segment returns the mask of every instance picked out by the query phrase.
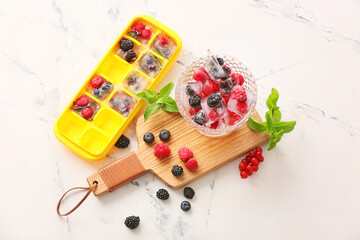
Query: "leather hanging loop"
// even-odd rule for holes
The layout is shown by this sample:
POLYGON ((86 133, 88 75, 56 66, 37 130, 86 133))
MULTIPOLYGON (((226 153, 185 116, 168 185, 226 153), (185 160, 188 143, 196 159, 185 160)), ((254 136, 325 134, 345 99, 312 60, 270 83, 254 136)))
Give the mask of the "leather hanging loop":
POLYGON ((90 194, 90 193, 94 191, 98 184, 97 182, 92 182, 94 183, 90 186, 92 187, 78 187, 72 188, 65 192, 61 198, 60 199, 57 205, 57 214, 60 216, 66 216, 70 214, 76 210, 86 199, 90 194), (61 203, 63 199, 69 192, 73 190, 78 190, 76 189, 84 190, 88 190, 84 197, 80 200, 78 204, 69 211, 63 214, 59 212, 61 211, 59 209, 61 204, 61 203))

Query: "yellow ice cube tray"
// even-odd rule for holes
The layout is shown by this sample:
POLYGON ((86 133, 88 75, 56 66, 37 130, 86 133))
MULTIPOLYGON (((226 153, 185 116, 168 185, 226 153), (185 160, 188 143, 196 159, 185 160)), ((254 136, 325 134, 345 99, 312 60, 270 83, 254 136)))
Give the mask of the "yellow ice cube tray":
MULTIPOLYGON (((182 46, 181 39, 175 32, 156 20, 148 16, 140 15, 132 19, 88 77, 79 90, 66 107, 56 121, 54 127, 54 133, 59 140, 82 157, 93 160, 104 158, 114 145, 125 129, 141 108, 144 101, 135 97, 136 93, 135 89, 128 84, 123 83, 134 73, 147 80, 144 83, 149 85, 144 89, 149 89, 153 90, 172 65, 180 53, 182 46), (96 76, 100 76, 107 82, 113 85, 110 94, 103 99, 97 99, 89 82, 96 76), (99 107, 92 116, 90 120, 84 118, 81 113, 82 108, 73 110, 77 107, 74 102, 82 96, 86 96, 90 101, 90 106, 95 106, 99 107), (133 49, 136 53, 137 59, 130 63, 125 60, 124 55, 125 51, 119 50, 119 43, 122 38, 130 39, 133 43, 133 49), (116 99, 120 95, 125 95, 132 101, 136 101, 135 107, 124 115, 120 109, 114 108, 120 104, 114 102, 112 98, 116 99), (159 65, 163 64, 160 72, 156 73, 150 72, 140 64, 140 60, 149 53, 153 57, 159 65), (162 52, 158 48, 154 48, 155 42, 159 40, 161 36, 165 36, 171 43, 175 47, 172 53, 168 51, 162 52), (142 33, 138 31, 133 31, 134 24, 143 23, 151 32, 151 38, 147 41, 142 38, 142 33)), ((146 31, 144 36, 149 35, 149 31, 146 31)))

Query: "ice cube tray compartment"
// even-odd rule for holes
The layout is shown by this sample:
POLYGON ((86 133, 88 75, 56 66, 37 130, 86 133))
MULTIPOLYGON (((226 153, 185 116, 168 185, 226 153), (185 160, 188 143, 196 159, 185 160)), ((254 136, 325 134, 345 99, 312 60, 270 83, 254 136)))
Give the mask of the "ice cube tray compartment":
POLYGON ((126 127, 132 120, 140 109, 144 101, 135 97, 136 94, 147 89, 155 89, 158 83, 176 59, 182 47, 181 40, 177 34, 165 26, 154 19, 148 16, 141 15, 133 19, 115 41, 108 51, 93 70, 75 96, 69 103, 57 120, 54 126, 54 131, 57 138, 75 152, 85 158, 93 160, 97 160, 103 158, 111 149, 126 127), (87 120, 72 110, 73 102, 82 95, 87 96, 100 106, 91 120, 87 120), (152 45, 159 35, 166 35, 176 43, 176 48, 168 60, 153 50, 152 45), (112 84, 111 92, 102 98, 97 98, 94 94, 94 88, 90 85, 90 81, 97 75, 101 76, 108 82, 112 84), (152 33, 151 38, 146 42, 128 35, 128 33, 134 23, 139 21, 151 27, 152 33), (151 54, 159 60, 161 67, 156 74, 149 74, 149 71, 144 70, 139 67, 139 62, 145 54, 151 54), (129 112, 113 109, 111 101, 119 92, 123 92, 131 98, 134 106, 129 108, 129 112), (131 40, 137 56, 136 60, 129 63, 124 58, 124 51, 120 50, 119 41, 124 38, 131 40), (135 74, 143 80, 142 84, 129 86, 125 81, 130 74, 135 74))

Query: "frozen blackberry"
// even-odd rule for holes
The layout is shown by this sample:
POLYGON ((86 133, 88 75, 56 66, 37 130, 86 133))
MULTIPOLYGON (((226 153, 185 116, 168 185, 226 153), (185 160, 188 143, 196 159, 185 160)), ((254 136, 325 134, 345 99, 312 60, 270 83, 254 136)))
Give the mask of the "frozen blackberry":
POLYGON ((128 147, 128 146, 130 143, 129 137, 128 139, 125 135, 122 135, 115 144, 116 147, 119 148, 124 148, 128 147))
POLYGON ((186 94, 189 95, 189 96, 194 95, 195 91, 192 89, 190 85, 187 85, 185 89, 186 94))
POLYGON ((217 59, 218 63, 222 66, 224 64, 224 60, 222 58, 218 57, 217 59))
POLYGON ((217 106, 220 102, 221 101, 221 97, 220 94, 216 93, 213 93, 208 97, 207 102, 208 106, 212 108, 217 106))
POLYGON ((197 112, 194 116, 193 119, 197 124, 202 125, 206 123, 207 122, 206 119, 205 113, 202 111, 197 112))
POLYGON ((137 83, 137 77, 135 76, 131 76, 128 80, 128 84, 129 86, 134 85, 137 83))
POLYGON ((192 95, 189 99, 189 105, 193 108, 197 108, 199 107, 201 103, 201 99, 203 99, 198 95, 192 95))
POLYGON ((128 227, 130 229, 134 229, 138 227, 140 222, 140 218, 137 216, 133 216, 135 215, 131 216, 130 216, 126 218, 124 223, 126 227, 128 227))
POLYGON ((131 62, 135 60, 136 60, 137 56, 135 52, 132 50, 128 50, 125 54, 125 60, 130 63, 131 62))
POLYGON ((145 134, 143 138, 144 142, 149 144, 153 142, 154 140, 154 135, 150 132, 149 132, 145 134))
POLYGON ((171 171, 174 176, 181 176, 183 172, 183 168, 181 166, 177 165, 173 166, 173 167, 171 171))
POLYGON ((230 74, 230 68, 226 66, 223 66, 222 69, 228 74, 230 74))
POLYGON ((169 198, 169 194, 167 190, 163 189, 159 189, 156 194, 157 198, 164 200, 167 200, 169 198))
POLYGON ((231 93, 232 89, 236 84, 236 83, 233 79, 231 82, 227 81, 224 81, 220 83, 220 88, 227 93, 231 93))
POLYGON ((159 135, 159 138, 163 141, 168 141, 170 139, 171 135, 171 133, 167 130, 162 130, 159 135))
POLYGON ((191 204, 187 201, 183 201, 181 204, 181 208, 183 211, 187 211, 190 210, 191 206, 191 204))
POLYGON ((154 64, 150 64, 149 66, 148 64, 148 70, 151 71, 156 71, 157 68, 156 67, 154 64))
POLYGON ((192 199, 194 197, 195 193, 195 191, 190 187, 185 187, 184 190, 184 196, 189 199, 192 199))
POLYGON ((121 40, 119 46, 121 50, 126 51, 127 51, 133 48, 134 45, 132 41, 128 39, 124 38, 122 39, 121 40))

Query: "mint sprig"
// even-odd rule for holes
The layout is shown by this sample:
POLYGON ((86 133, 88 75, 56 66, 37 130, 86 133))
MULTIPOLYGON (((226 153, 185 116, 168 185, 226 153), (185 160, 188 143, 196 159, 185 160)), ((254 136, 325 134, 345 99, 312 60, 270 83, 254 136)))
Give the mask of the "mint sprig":
POLYGON ((296 125, 296 121, 281 122, 282 115, 277 104, 279 98, 279 94, 276 89, 272 88, 272 91, 267 100, 266 104, 269 109, 266 113, 265 118, 266 122, 259 122, 252 118, 247 121, 247 125, 253 130, 259 132, 266 132, 270 133, 270 137, 268 150, 272 150, 281 139, 284 134, 292 131, 296 125))
POLYGON ((175 84, 171 82, 165 86, 160 90, 158 94, 153 90, 147 90, 136 95, 136 97, 140 98, 148 102, 149 106, 145 109, 144 116, 144 120, 146 121, 150 115, 154 113, 158 110, 161 109, 167 112, 179 112, 176 103, 174 99, 173 99, 169 96, 175 84))

